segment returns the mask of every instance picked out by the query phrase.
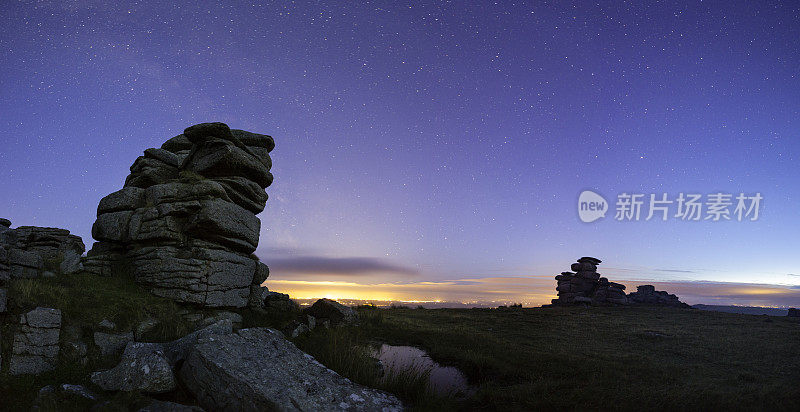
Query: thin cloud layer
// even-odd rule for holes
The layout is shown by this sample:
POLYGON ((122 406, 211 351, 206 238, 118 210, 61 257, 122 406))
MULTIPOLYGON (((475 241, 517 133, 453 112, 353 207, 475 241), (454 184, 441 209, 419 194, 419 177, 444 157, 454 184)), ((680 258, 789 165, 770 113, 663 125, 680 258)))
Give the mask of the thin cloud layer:
POLYGON ((307 255, 269 259, 270 272, 274 275, 292 274, 315 275, 362 275, 378 273, 410 275, 415 275, 419 272, 414 268, 398 265, 391 262, 376 258, 364 257, 356 257, 336 258, 307 255))

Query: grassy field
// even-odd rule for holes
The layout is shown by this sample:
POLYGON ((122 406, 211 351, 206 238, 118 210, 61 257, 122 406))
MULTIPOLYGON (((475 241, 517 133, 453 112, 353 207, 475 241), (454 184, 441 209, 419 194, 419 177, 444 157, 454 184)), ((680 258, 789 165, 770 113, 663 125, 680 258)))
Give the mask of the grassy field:
MULTIPOLYGON (((360 325, 328 329, 319 327, 293 341, 328 367, 357 382, 394 393, 415 410, 800 410, 800 320, 786 317, 771 317, 668 308, 601 308, 415 309, 362 307, 360 325), (425 373, 405 370, 382 377, 367 348, 378 343, 416 346, 426 350, 438 363, 461 368, 476 390, 468 399, 434 395, 428 388, 425 373)), ((150 341, 168 341, 189 332, 193 326, 177 315, 182 308, 169 300, 154 297, 126 278, 97 278, 81 274, 44 280, 20 280, 12 282, 11 293, 14 298, 1 330, 4 354, 10 351, 11 326, 21 314, 37 306, 56 307, 63 311, 64 324, 83 330, 84 340, 89 342, 101 319, 113 320, 123 331, 146 319, 156 319, 160 324, 144 338, 150 341)), ((62 383, 83 384, 99 392, 88 380, 90 372, 112 367, 118 360, 92 356, 97 349, 89 345, 90 360, 85 366, 60 355, 57 370, 38 376, 0 377, 0 410, 28 409, 39 388, 45 385, 62 383)), ((244 327, 267 326, 283 330, 300 313, 274 314, 243 310, 244 327)), ((135 410, 148 402, 147 394, 121 393, 104 395, 112 401, 108 410, 135 410)), ((191 403, 188 393, 180 389, 162 399, 191 403)), ((92 405, 52 405, 44 410, 84 410, 92 405)))
POLYGON ((444 399, 431 400, 412 392, 403 397, 421 409, 574 410, 800 410, 800 322, 796 319, 709 312, 691 309, 653 308, 571 308, 495 309, 361 309, 363 320, 361 327, 331 332, 321 331, 297 343, 330 367, 365 383, 376 378, 367 376, 354 360, 342 359, 345 345, 340 341, 365 343, 376 342, 423 347, 439 363, 460 367, 477 389, 475 395, 468 400, 444 399))

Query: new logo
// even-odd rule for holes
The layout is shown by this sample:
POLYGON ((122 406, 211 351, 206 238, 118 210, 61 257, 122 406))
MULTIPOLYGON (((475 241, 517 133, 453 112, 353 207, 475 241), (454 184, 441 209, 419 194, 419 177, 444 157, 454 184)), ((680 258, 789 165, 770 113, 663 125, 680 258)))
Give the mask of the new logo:
POLYGON ((578 200, 578 208, 579 218, 584 222, 589 223, 605 217, 608 209, 608 202, 600 195, 592 191, 586 190, 581 193, 578 200))

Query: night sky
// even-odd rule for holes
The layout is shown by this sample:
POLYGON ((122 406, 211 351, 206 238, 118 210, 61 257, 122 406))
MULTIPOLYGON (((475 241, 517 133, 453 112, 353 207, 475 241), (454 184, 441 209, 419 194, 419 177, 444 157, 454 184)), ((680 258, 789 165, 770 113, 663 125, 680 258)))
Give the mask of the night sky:
POLYGON ((89 245, 98 200, 121 187, 135 157, 196 123, 215 121, 275 137, 273 175, 257 253, 273 270, 266 286, 300 297, 315 297, 546 303, 555 293, 553 276, 586 254, 604 259, 599 272, 630 287, 651 281, 692 303, 800 306, 800 234, 800 5, 796 2, 757 1, 548 3, 474 2, 175 2, 11 1, 0 2, 0 32, 0 215, 18 224, 69 228, 89 245), (639 221, 616 221, 613 208, 621 193, 676 197, 681 193, 762 195, 758 220, 685 221, 673 216, 646 221, 647 201, 639 221), (586 189, 602 194, 612 208, 604 219, 585 224, 578 218, 578 195, 586 189))

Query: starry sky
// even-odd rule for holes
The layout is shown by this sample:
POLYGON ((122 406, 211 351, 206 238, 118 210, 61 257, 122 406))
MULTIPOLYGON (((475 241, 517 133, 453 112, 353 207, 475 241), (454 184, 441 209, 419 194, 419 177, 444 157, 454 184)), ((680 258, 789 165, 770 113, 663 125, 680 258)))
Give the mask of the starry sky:
POLYGON ((601 257, 600 273, 630 287, 649 281, 683 293, 689 303, 800 306, 800 272, 795 261, 799 250, 800 158, 800 4, 788 1, 618 2, 204 2, 20 1, 0 2, 0 168, 0 214, 16 225, 63 226, 90 243, 98 199, 121 188, 131 163, 145 148, 156 147, 191 124, 213 121, 275 137, 273 183, 262 219, 261 242, 257 253, 273 270, 266 286, 301 297, 545 303, 556 294, 554 276, 581 255, 601 257), (639 221, 615 220, 614 205, 622 192, 677 198, 680 193, 762 195, 758 220, 688 221, 673 217, 646 221, 647 201, 639 221), (578 195, 588 189, 605 197, 611 209, 605 218, 586 224, 578 218, 578 195))

